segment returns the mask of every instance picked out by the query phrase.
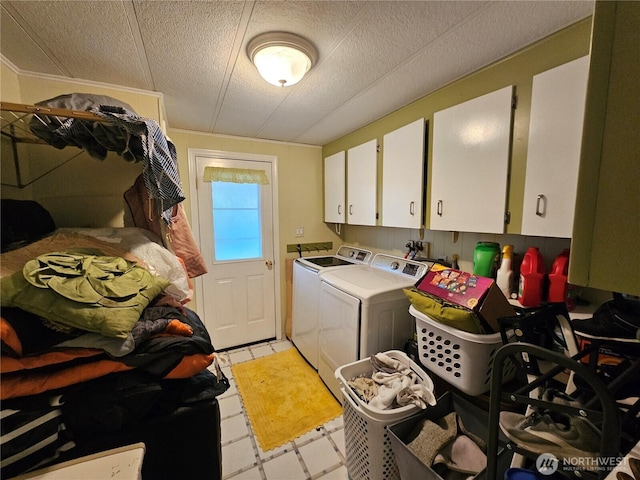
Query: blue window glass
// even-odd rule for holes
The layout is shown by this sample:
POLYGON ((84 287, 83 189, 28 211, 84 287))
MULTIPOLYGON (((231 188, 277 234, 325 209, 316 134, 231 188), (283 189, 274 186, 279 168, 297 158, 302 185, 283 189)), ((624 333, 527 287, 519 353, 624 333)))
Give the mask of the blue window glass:
POLYGON ((245 184, 225 182, 212 182, 213 218, 215 257, 216 261, 242 260, 262 257, 261 217, 260 212, 260 184, 245 184))

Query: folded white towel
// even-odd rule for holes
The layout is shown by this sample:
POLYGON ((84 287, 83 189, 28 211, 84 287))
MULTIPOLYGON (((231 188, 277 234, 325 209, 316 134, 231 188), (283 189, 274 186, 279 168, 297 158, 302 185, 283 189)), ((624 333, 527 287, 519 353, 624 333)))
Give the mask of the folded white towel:
POLYGON ((423 409, 430 405, 435 405, 436 401, 433 391, 423 384, 419 376, 413 371, 408 363, 380 352, 369 357, 374 370, 370 377, 377 387, 377 392, 370 388, 364 389, 363 385, 349 384, 363 398, 364 391, 373 396, 368 402, 371 407, 382 409, 386 409, 413 404, 423 409))
POLYGON ((389 385, 397 381, 397 380, 401 380, 407 377, 412 381, 408 384, 415 383, 415 377, 412 371, 409 370, 405 371, 400 371, 392 373, 378 372, 374 372, 371 377, 377 384, 382 385, 389 385))
POLYGON ((399 360, 395 359, 384 353, 380 352, 371 356, 371 362, 376 370, 384 372, 391 373, 408 369, 410 367, 399 360))
POLYGON ((429 405, 433 406, 436 405, 436 399, 432 391, 423 384, 419 383, 416 383, 403 389, 397 394, 396 399, 397 403, 401 406, 412 404, 416 404, 419 408, 424 409, 429 405))
POLYGON ((393 374, 385 374, 382 372, 377 372, 373 374, 374 381, 379 384, 378 390, 378 394, 370 401, 369 405, 375 408, 384 409, 390 408, 394 403, 399 392, 413 383, 414 379, 410 376, 399 373, 393 374))

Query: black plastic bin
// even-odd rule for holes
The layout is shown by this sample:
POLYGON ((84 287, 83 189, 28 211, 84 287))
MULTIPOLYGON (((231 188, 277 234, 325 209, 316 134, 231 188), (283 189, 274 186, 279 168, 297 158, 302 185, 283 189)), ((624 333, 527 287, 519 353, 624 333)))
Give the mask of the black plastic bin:
MULTIPOLYGON (((488 413, 455 393, 448 391, 439 398, 436 405, 397 423, 390 425, 388 429, 391 444, 400 472, 400 480, 442 480, 441 476, 415 456, 404 441, 406 439, 415 425, 424 418, 431 420, 435 420, 443 417, 450 413, 455 411, 462 421, 466 429, 485 440, 488 434, 488 413)), ((504 472, 510 465, 511 455, 500 451, 498 458, 489 460, 498 462, 498 472, 504 472)), ((478 479, 485 479, 484 470, 474 478, 478 479)))

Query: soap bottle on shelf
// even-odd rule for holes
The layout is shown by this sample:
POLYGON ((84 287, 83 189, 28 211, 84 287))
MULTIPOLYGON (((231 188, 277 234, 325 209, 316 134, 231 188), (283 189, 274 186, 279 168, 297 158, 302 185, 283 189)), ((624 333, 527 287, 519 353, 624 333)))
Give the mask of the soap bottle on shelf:
POLYGON ((555 303, 566 302, 567 296, 567 284, 569 260, 569 249, 565 249, 557 256, 552 265, 551 271, 548 276, 549 278, 549 283, 548 302, 555 303))
POLYGON ((477 242, 474 250, 473 263, 473 274, 486 277, 495 278, 498 265, 498 261, 500 254, 500 244, 493 242, 477 242))
POLYGON ((544 259, 537 247, 529 247, 523 258, 520 271, 518 294, 518 300, 523 307, 535 307, 541 304, 542 298, 543 284, 545 273, 544 259))
POLYGON ((496 283, 507 299, 511 298, 511 293, 513 278, 512 263, 513 245, 504 245, 502 251, 502 259, 501 264, 497 272, 496 283))

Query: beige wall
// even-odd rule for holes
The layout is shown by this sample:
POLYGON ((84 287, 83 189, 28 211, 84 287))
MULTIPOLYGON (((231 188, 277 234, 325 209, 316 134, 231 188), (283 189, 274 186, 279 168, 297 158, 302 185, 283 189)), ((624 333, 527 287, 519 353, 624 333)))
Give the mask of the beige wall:
MULTIPOLYGON (((29 184, 23 188, 14 188, 5 184, 16 185, 15 169, 11 163, 13 158, 3 140, 2 171, 2 198, 30 198, 38 201, 50 211, 57 226, 62 227, 80 226, 84 227, 123 226, 123 193, 141 172, 141 164, 128 162, 111 152, 104 161, 93 158, 74 146, 59 150, 49 146, 17 145, 23 184, 29 184)), ((7 66, 2 65, 2 100, 31 104, 69 93, 90 93, 110 96, 127 103, 141 116, 159 121, 163 118, 162 94, 123 88, 91 82, 83 82, 48 76, 28 74, 15 75, 7 66), (9 80, 5 87, 5 78, 9 80)))
MULTIPOLYGON (((22 189, 14 189, 5 185, 14 185, 17 181, 17 176, 13 161, 14 155, 14 145, 3 135, 1 139, 0 148, 0 179, 2 183, 0 193, 3 198, 9 196, 15 199, 30 199, 32 195, 32 191, 30 187, 22 189)), ((0 99, 5 102, 17 103, 21 102, 19 77, 17 72, 3 62, 0 62, 0 99)))
POLYGON ((0 98, 4 101, 16 103, 21 103, 19 79, 18 74, 13 69, 1 62, 0 63, 0 98))
POLYGON ((132 106, 138 115, 160 121, 162 117, 162 93, 146 91, 87 81, 77 81, 59 77, 30 74, 20 74, 21 102, 31 104, 65 94, 74 93, 87 93, 111 96, 132 106))

